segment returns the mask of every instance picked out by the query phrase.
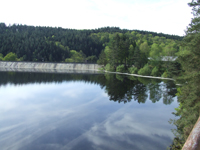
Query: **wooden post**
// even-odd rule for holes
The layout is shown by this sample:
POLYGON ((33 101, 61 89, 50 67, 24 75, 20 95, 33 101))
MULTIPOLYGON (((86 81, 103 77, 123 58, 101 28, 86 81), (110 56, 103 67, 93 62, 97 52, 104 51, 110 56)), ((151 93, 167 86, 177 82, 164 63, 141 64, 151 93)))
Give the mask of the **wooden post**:
POLYGON ((183 147, 182 150, 200 150, 200 116, 196 123, 194 127, 193 128, 193 129, 190 134, 183 147))

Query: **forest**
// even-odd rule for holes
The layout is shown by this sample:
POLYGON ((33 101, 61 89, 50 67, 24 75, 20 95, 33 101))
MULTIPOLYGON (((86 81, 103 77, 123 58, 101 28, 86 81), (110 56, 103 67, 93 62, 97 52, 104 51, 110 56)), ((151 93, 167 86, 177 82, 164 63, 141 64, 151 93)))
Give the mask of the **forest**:
MULTIPOLYGON (((105 27, 97 29, 85 30, 65 29, 61 28, 43 27, 38 27, 15 24, 7 26, 5 23, 0 23, 0 60, 5 61, 19 61, 54 62, 77 62, 98 63, 104 66, 104 69, 111 71, 121 71, 119 72, 127 71, 131 73, 137 73, 149 75, 160 76, 163 74, 165 77, 169 75, 170 70, 169 63, 164 63, 161 59, 165 56, 174 56, 181 48, 179 43, 184 37, 146 31, 121 29, 117 27, 105 27)), ((174 61, 173 65, 175 65, 177 71, 179 66, 174 61)))
POLYGON ((114 27, 107 27, 91 30, 81 30, 69 29, 46 27, 38 27, 30 26, 15 24, 7 26, 5 23, 0 23, 0 53, 4 56, 11 52, 15 53, 18 58, 23 58, 24 61, 47 61, 58 62, 65 61, 65 59, 71 57, 70 52, 72 49, 78 52, 82 51, 86 57, 93 56, 98 57, 101 52, 105 47, 115 33, 120 33, 128 35, 130 40, 141 42, 137 44, 140 44, 143 40, 148 41, 150 47, 154 42, 159 40, 167 42, 169 40, 180 40, 183 38, 178 36, 172 35, 166 35, 166 34, 135 30, 136 31, 127 30, 114 27))

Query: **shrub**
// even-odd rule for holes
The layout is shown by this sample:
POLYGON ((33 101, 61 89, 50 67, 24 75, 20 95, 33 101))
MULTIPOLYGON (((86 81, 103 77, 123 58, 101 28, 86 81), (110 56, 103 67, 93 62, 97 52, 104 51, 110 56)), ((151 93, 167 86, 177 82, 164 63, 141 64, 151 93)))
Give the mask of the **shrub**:
POLYGON ((108 71, 113 71, 111 72, 115 71, 115 70, 114 66, 111 66, 110 64, 108 64, 105 66, 105 70, 108 71))
POLYGON ((67 58, 66 57, 65 62, 74 62, 72 58, 67 58))
POLYGON ((7 54, 3 59, 5 61, 16 61, 17 59, 17 55, 14 53, 11 52, 7 54))
POLYGON ((125 72, 125 68, 124 65, 119 65, 118 67, 117 65, 116 71, 119 72, 125 72))
POLYGON ((151 70, 148 65, 147 63, 143 68, 141 68, 138 72, 139 75, 150 75, 151 74, 151 70))
POLYGON ((138 70, 137 67, 130 67, 128 70, 130 74, 137 74, 138 70))

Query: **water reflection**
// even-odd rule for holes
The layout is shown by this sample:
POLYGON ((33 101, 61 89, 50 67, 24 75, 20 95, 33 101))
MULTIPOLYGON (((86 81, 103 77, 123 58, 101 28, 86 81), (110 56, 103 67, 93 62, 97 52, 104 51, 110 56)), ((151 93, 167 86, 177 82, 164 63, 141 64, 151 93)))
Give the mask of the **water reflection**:
POLYGON ((154 103, 158 101, 162 98, 164 104, 171 104, 176 93, 177 93, 175 85, 172 81, 167 81, 166 80, 164 84, 161 80, 144 78, 137 78, 132 76, 128 76, 115 74, 78 74, 62 74, 30 73, 8 72, 0 72, 0 86, 5 85, 8 83, 11 83, 15 85, 18 85, 34 83, 50 83, 54 82, 54 83, 71 82, 79 81, 92 84, 98 84, 108 94, 111 101, 127 103, 133 100, 137 101, 139 103, 145 103, 149 92, 150 96, 149 99, 154 103))
POLYGON ((154 82, 135 78, 129 78, 125 76, 108 75, 89 75, 85 74, 79 75, 76 74, 72 75, 62 74, 10 73, 2 72, 0 82, 1 82, 0 91, 0 144, 2 149, 23 150, 41 150, 46 149, 51 150, 58 150, 67 149, 74 150, 85 149, 89 150, 96 149, 129 149, 146 150, 148 146, 148 150, 161 150, 170 145, 174 136, 170 131, 172 127, 168 122, 169 118, 175 117, 171 113, 177 105, 174 98, 174 85, 171 83, 166 83, 155 80, 154 82), (137 101, 139 103, 131 102, 131 100, 137 101), (167 101, 165 103, 165 94, 167 101), (114 100, 118 103, 113 103, 114 100), (162 105, 165 104, 172 104, 170 105, 162 105))

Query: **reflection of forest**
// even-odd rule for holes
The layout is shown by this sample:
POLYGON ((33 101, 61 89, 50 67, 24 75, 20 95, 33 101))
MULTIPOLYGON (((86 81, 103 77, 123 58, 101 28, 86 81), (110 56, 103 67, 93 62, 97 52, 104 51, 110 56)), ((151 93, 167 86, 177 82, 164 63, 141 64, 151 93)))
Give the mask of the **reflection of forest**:
POLYGON ((110 100, 121 103, 121 102, 126 103, 132 100, 136 101, 139 103, 145 103, 148 98, 154 103, 162 99, 164 104, 171 104, 173 101, 173 97, 175 97, 176 89, 175 84, 171 81, 166 81, 165 83, 160 80, 141 78, 137 78, 132 76, 128 76, 115 74, 56 74, 36 73, 32 73, 12 72, 0 72, 0 85, 4 85, 8 83, 12 83, 16 85, 32 83, 48 83, 52 82, 61 83, 64 81, 82 81, 93 84, 99 84, 103 88, 108 95, 110 100))

